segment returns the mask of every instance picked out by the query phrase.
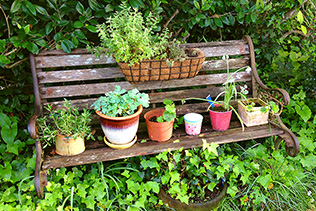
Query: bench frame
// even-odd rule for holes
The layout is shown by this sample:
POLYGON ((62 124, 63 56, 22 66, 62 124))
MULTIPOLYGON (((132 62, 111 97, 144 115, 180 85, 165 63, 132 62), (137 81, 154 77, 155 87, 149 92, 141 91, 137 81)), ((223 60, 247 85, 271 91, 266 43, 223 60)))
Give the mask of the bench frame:
MULTIPOLYGON (((156 154, 168 150, 176 150, 183 147, 185 149, 199 147, 203 144, 202 139, 205 139, 208 143, 213 142, 220 144, 229 143, 266 137, 273 136, 276 150, 284 139, 287 153, 291 156, 296 156, 300 150, 299 142, 295 134, 288 129, 283 123, 279 114, 270 117, 269 124, 265 125, 257 126, 246 128, 244 132, 241 131, 240 123, 236 122, 232 123, 232 127, 228 130, 223 132, 217 132, 210 129, 202 131, 201 136, 188 136, 184 134, 175 134, 173 138, 166 142, 157 142, 149 141, 142 143, 138 141, 133 147, 122 150, 115 150, 103 145, 92 149, 88 149, 80 155, 72 156, 53 156, 46 159, 41 143, 38 139, 38 135, 36 127, 37 118, 43 115, 43 105, 46 101, 42 99, 43 92, 40 87, 39 80, 41 76, 39 73, 36 61, 36 57, 40 56, 43 58, 51 52, 66 55, 63 51, 42 51, 39 55, 30 54, 30 61, 34 87, 34 92, 35 102, 34 113, 29 120, 28 130, 32 138, 35 139, 36 153, 35 180, 35 188, 39 198, 44 198, 44 188, 47 184, 47 169, 73 166, 98 162, 113 160, 143 155, 156 154)), ((253 44, 251 38, 246 35, 239 42, 245 42, 248 46, 250 65, 252 69, 251 75, 252 97, 257 97, 259 92, 268 92, 270 96, 278 100, 283 105, 288 105, 290 101, 289 94, 283 89, 273 88, 269 88, 262 83, 257 72, 255 60, 255 56, 253 44)), ((185 44, 186 47, 206 48, 210 47, 223 46, 226 50, 236 41, 225 41, 223 42, 197 43, 185 44)), ((190 111, 190 106, 185 107, 177 106, 177 112, 183 114, 190 111)), ((164 96, 160 96, 158 92, 150 94, 163 100, 164 96)), ((144 82, 145 85, 140 84, 131 85, 135 87, 143 87, 150 82, 144 82)), ((162 87, 172 81, 160 82, 162 87)), ((76 51, 86 51, 78 49, 76 51)), ((221 55, 226 54, 223 51, 221 55)), ((189 81, 194 79, 185 79, 189 81)), ((210 91, 213 88, 209 87, 210 91)))

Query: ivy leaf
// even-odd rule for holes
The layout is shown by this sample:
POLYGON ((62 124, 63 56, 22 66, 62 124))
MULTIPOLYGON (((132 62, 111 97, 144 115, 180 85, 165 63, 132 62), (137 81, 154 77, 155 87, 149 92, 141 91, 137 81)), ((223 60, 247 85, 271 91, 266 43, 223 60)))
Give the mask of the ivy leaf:
POLYGON ((180 174, 177 172, 171 172, 169 173, 171 178, 170 181, 171 186, 173 183, 173 182, 178 181, 180 181, 180 174))
POLYGON ((12 3, 11 7, 10 12, 13 13, 17 12, 21 7, 21 0, 16 0, 12 3))
POLYGON ((265 188, 267 188, 269 183, 270 183, 270 179, 271 181, 270 176, 268 173, 267 175, 263 176, 259 176, 258 181, 257 179, 258 183, 259 183, 265 188))
POLYGON ((0 55, 0 63, 5 64, 7 64, 11 62, 9 61, 11 60, 7 59, 5 55, 0 55))
POLYGON ((302 158, 301 163, 303 166, 304 167, 305 167, 310 170, 313 170, 311 169, 315 168, 316 164, 316 156, 312 154, 310 154, 302 158))
POLYGON ((299 115, 304 121, 305 122, 306 122, 310 119, 311 115, 311 111, 309 107, 308 106, 304 104, 301 108, 299 105, 295 105, 295 109, 296 111, 299 115))
POLYGON ((4 168, 1 164, 0 167, 0 174, 2 178, 4 178, 5 181, 9 181, 11 178, 12 171, 12 167, 10 163, 9 162, 5 162, 4 168))
POLYGON ((16 122, 15 122, 13 123, 11 124, 13 125, 7 125, 7 124, 2 127, 1 132, 2 139, 9 145, 13 145, 15 137, 16 137, 17 133, 18 126, 16 122))
POLYGON ((152 190, 156 193, 159 193, 160 188, 158 183, 153 181, 148 181, 146 184, 148 191, 152 190))
POLYGON ((5 125, 10 125, 11 123, 11 121, 9 117, 3 113, 0 113, 0 127, 3 127, 5 125))
POLYGON ((77 13, 83 14, 84 12, 84 7, 78 0, 78 2, 76 6, 76 10, 79 12, 77 13))

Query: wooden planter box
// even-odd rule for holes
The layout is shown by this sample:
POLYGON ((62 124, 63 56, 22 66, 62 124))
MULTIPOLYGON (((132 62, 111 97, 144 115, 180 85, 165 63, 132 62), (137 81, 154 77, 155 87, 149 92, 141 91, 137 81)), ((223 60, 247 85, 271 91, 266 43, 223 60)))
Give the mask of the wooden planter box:
POLYGON ((259 125, 267 124, 268 123, 269 111, 265 113, 262 112, 261 109, 263 106, 267 106, 266 103, 259 99, 254 98, 252 99, 248 99, 249 102, 256 102, 254 103, 262 105, 260 106, 254 106, 250 113, 249 111, 246 111, 246 105, 245 101, 238 101, 238 113, 242 120, 244 124, 248 127, 259 125))
POLYGON ((197 56, 193 57, 188 57, 184 62, 176 61, 173 64, 173 66, 169 66, 165 60, 146 60, 136 64, 132 66, 128 66, 128 63, 118 63, 119 68, 129 82, 136 83, 134 82, 155 81, 162 81, 167 80, 187 78, 191 78, 197 75, 202 65, 205 60, 205 56, 203 52, 198 49, 188 49, 191 51, 197 51, 197 56))

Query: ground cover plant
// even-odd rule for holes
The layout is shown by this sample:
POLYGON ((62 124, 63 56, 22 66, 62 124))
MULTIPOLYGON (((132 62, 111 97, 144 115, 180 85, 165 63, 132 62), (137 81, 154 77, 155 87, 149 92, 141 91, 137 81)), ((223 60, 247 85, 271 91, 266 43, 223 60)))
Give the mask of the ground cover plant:
MULTIPOLYGON (((279 151, 273 151, 271 142, 249 142, 249 144, 222 146, 226 156, 221 159, 231 159, 233 164, 228 166, 232 171, 228 196, 217 210, 315 210, 315 156, 316 124, 315 83, 316 77, 315 52, 315 1, 293 0, 249 1, 242 0, 232 1, 210 0, 181 2, 177 1, 151 0, 152 1, 130 0, 129 5, 140 10, 145 16, 151 11, 159 20, 160 30, 166 27, 178 38, 187 37, 188 42, 197 42, 232 39, 240 39, 242 35, 247 34, 251 36, 255 44, 258 67, 260 77, 265 79, 265 84, 285 88, 290 94, 292 98, 291 104, 283 111, 282 118, 298 136, 301 144, 301 151, 296 158, 287 157, 283 145, 279 151), (253 164, 244 167, 236 158, 253 164), (175 15, 168 25, 165 25, 173 15, 175 15)), ((33 1, 9 0, 0 2, 0 179, 0 210, 105 210, 109 207, 118 210, 162 210, 167 208, 156 203, 157 184, 140 181, 149 171, 143 171, 140 165, 141 157, 130 160, 128 164, 96 164, 51 170, 48 176, 49 181, 44 200, 39 200, 35 194, 33 177, 35 162, 34 140, 30 139, 26 129, 27 121, 32 113, 33 106, 32 83, 28 59, 29 53, 34 53, 46 49, 61 49, 68 52, 78 47, 84 47, 88 44, 98 44, 96 25, 102 23, 117 9, 121 1, 97 1, 93 0, 83 1, 73 0, 65 1, 45 0, 33 1), (150 185, 144 193, 140 189, 150 185)))

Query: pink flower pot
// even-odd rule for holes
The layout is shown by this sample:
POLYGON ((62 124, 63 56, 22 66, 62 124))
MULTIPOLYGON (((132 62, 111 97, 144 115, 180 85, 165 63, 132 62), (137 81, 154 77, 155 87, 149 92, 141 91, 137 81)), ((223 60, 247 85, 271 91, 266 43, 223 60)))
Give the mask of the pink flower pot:
POLYGON ((209 110, 212 126, 213 130, 222 131, 224 131, 228 129, 229 128, 232 114, 232 110, 224 112, 209 110))

